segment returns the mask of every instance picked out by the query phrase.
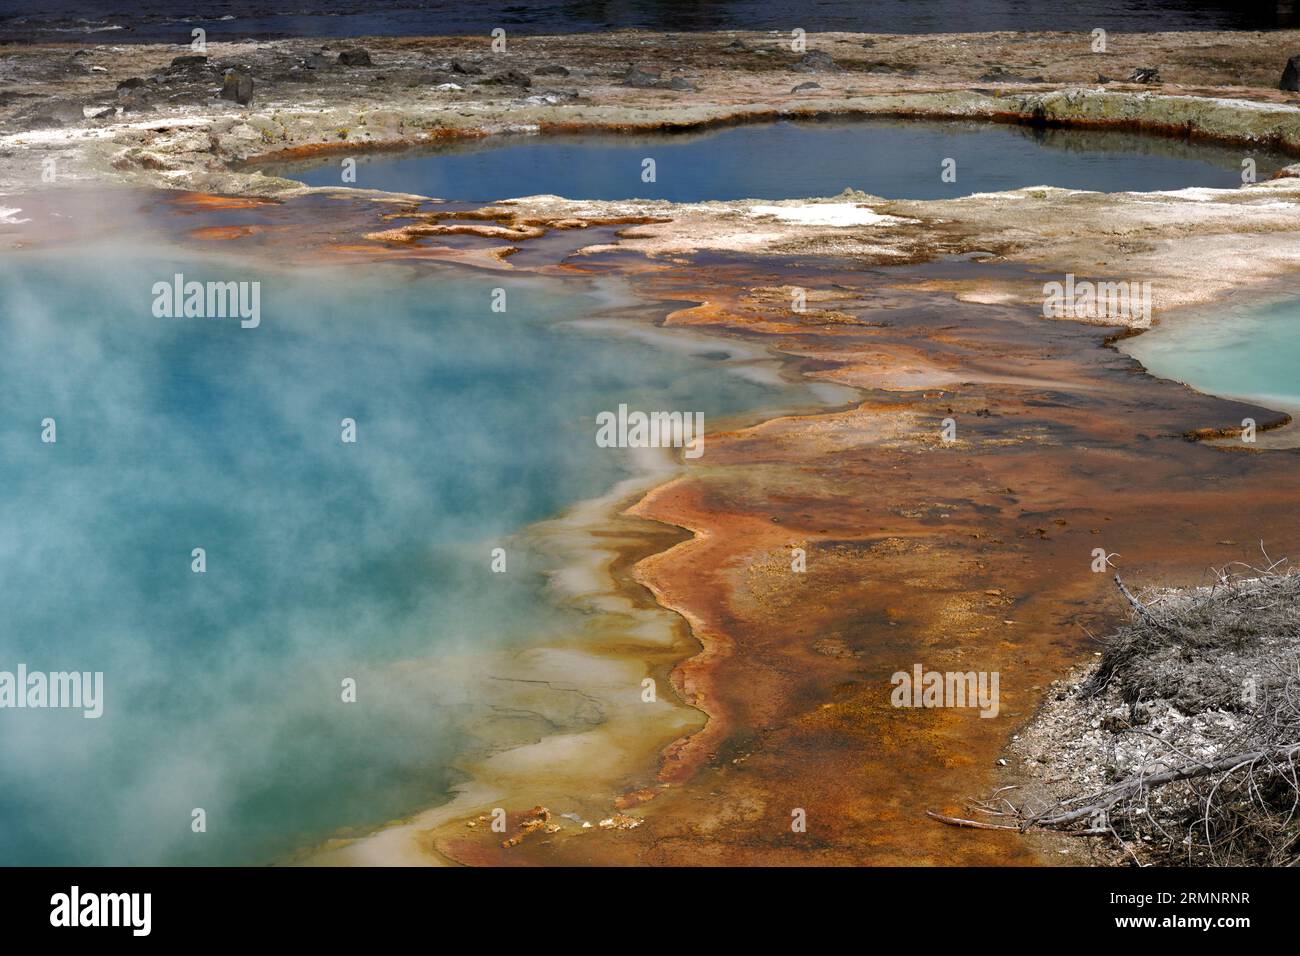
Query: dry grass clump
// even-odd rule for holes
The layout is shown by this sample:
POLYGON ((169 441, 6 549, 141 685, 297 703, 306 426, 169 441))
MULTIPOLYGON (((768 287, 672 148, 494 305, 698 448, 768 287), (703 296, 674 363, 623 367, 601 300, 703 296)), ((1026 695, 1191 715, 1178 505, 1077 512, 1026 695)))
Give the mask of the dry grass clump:
POLYGON ((1037 723, 1046 751, 1031 760, 1065 770, 1066 796, 1013 802, 1000 790, 996 800, 973 805, 987 821, 934 816, 952 825, 1019 830, 1049 830, 1098 839, 1093 848, 1108 861, 1139 864, 1288 866, 1300 864, 1300 595, 1300 574, 1266 558, 1263 567, 1237 566, 1216 572, 1212 587, 1133 596, 1117 577, 1117 585, 1134 610, 1132 620, 1107 639, 1097 668, 1070 693, 1061 694, 1037 723))

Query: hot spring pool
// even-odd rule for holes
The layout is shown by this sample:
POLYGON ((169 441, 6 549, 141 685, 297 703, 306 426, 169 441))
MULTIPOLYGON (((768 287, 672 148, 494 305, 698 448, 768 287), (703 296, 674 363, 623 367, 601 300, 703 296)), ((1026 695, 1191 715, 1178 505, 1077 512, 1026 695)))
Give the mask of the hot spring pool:
POLYGON ((1106 192, 1240 186, 1243 158, 1254 158, 1260 180, 1292 160, 1278 154, 1127 132, 1042 129, 1003 124, 864 119, 765 123, 678 134, 500 135, 427 150, 356 155, 356 183, 343 182, 341 158, 268 167, 268 171, 315 186, 349 185, 479 203, 543 193, 590 200, 653 199, 687 202, 714 200, 807 198, 836 195, 848 187, 887 198, 930 200, 1041 185, 1106 192), (944 180, 945 160, 954 160, 955 180, 944 180), (654 182, 644 179, 645 160, 654 160, 654 182))
POLYGON ((1182 382, 1204 393, 1252 402, 1300 416, 1300 296, 1277 299, 1266 305, 1234 305, 1230 303, 1165 322, 1139 336, 1122 341, 1122 348, 1157 376, 1182 382))
POLYGON ((629 449, 596 447, 595 418, 620 406, 694 410, 709 418, 791 402, 817 404, 802 388, 724 372, 729 360, 569 321, 599 315, 609 302, 590 288, 511 277, 507 312, 491 311, 494 278, 455 268, 376 267, 251 274, 248 266, 160 251, 93 250, 9 255, 0 266, 0 539, 6 598, 0 633, 0 670, 104 672, 104 713, 94 720, 72 710, 6 710, 0 744, 0 860, 10 864, 258 863, 349 827, 377 825, 443 800, 460 739, 456 710, 467 691, 438 682, 445 660, 573 628, 575 613, 553 605, 543 594, 546 559, 512 548, 506 574, 491 572, 490 551, 524 526, 601 493, 635 470, 629 449), (260 324, 244 329, 238 319, 156 317, 151 307, 157 281, 229 279, 233 267, 239 279, 261 281, 260 324), (340 703, 344 676, 358 680, 358 705, 340 703), (194 807, 207 812, 207 834, 190 832, 194 807), (343 418, 356 421, 356 443, 341 441, 343 418), (44 420, 56 422, 55 443, 41 442, 44 420), (195 547, 206 551, 206 571, 192 570, 195 547))

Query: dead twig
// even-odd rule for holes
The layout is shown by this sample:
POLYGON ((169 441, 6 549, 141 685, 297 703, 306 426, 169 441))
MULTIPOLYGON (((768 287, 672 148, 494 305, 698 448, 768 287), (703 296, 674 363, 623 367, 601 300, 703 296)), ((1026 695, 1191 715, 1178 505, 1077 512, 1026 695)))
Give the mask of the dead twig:
POLYGON ((1146 606, 1139 601, 1129 590, 1123 582, 1120 576, 1117 572, 1114 576, 1114 580, 1121 593, 1142 619, 1152 626, 1167 633, 1172 633, 1172 629, 1166 624, 1155 617, 1146 606))

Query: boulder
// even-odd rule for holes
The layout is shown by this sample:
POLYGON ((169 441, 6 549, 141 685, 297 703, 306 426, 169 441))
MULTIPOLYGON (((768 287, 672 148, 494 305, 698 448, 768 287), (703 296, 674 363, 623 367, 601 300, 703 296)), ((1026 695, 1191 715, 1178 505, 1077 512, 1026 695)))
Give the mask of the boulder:
POLYGON ((144 79, 137 77, 130 77, 118 83, 116 89, 116 95, 118 103, 124 111, 138 111, 150 109, 153 99, 153 93, 144 79))
POLYGON ((800 83, 791 89, 790 93, 797 93, 818 90, 823 88, 816 82, 809 81, 809 82, 800 83))
POLYGON ((193 54, 191 55, 184 55, 173 58, 170 64, 172 68, 180 68, 187 69, 205 66, 208 61, 208 56, 199 54, 193 54))
POLYGON ((219 98, 232 101, 242 105, 248 105, 251 101, 253 95, 254 83, 252 76, 244 71, 231 69, 224 74, 222 89, 219 94, 219 98))
POLYGON ((359 66, 368 66, 372 65, 372 61, 369 52, 365 49, 361 47, 353 47, 345 49, 339 53, 337 62, 341 65, 354 67, 359 66))
POLYGON ((452 60, 448 68, 450 72, 462 75, 479 75, 483 74, 484 70, 476 64, 463 62, 458 60, 452 60))
POLYGON ((1160 77, 1158 68, 1154 67, 1137 67, 1131 72, 1127 78, 1127 82, 1146 84, 1162 82, 1160 77))
POLYGON ((631 66, 625 74, 622 81, 622 85, 635 88, 648 89, 663 89, 687 92, 697 91, 697 86, 691 81, 681 76, 664 79, 660 71, 656 69, 631 66))
POLYGON ((570 72, 565 66, 553 64, 540 67, 534 71, 535 75, 540 76, 570 76, 570 72))
POLYGON ((513 86, 523 88, 531 87, 531 78, 520 71, 511 69, 493 75, 483 82, 494 85, 513 86))
POLYGON ((126 112, 146 110, 151 107, 153 99, 151 90, 142 84, 137 86, 119 87, 117 91, 118 102, 126 112))
POLYGON ((837 64, 831 56, 823 51, 808 51, 790 68, 798 72, 841 72, 842 68, 837 64))
POLYGON ((1278 88, 1285 91, 1300 91, 1300 53, 1290 57, 1285 68, 1278 88))
POLYGON ((624 75, 622 85, 635 88, 656 88, 661 84, 660 71, 654 69, 631 66, 624 75))

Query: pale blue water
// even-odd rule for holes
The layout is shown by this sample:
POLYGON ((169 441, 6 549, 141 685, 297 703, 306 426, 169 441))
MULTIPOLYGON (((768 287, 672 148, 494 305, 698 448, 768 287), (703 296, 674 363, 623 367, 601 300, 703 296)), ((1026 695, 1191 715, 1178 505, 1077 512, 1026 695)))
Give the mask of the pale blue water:
POLYGON ((1208 394, 1257 401, 1267 406, 1271 398, 1286 409, 1300 406, 1300 296, 1261 306, 1225 306, 1168 322, 1122 343, 1124 349, 1156 376, 1178 380, 1208 394))
POLYGON ((342 183, 339 159, 269 169, 314 186, 347 186, 409 192, 450 200, 483 201, 550 193, 576 199, 663 199, 678 202, 747 199, 783 199, 832 196, 849 187, 886 198, 939 199, 1039 185, 1100 191, 1150 191, 1194 186, 1232 188, 1241 185, 1241 159, 1255 157, 1260 180, 1291 160, 1268 151, 1239 149, 1133 133, 1034 129, 1004 124, 879 120, 762 123, 688 134, 504 136, 418 152, 359 155, 355 183, 342 183), (955 181, 943 181, 943 160, 955 160, 955 181), (655 160, 654 182, 642 179, 646 158, 655 160))
POLYGON ((448 760, 460 744, 456 706, 416 671, 403 676, 389 664, 410 659, 436 671, 444 655, 508 644, 575 625, 540 594, 547 558, 511 549, 507 575, 489 572, 489 549, 523 526, 606 490, 632 467, 627 451, 596 448, 594 415, 625 401, 634 408, 700 410, 709 418, 786 400, 786 391, 722 373, 724 361, 567 326, 563 320, 599 314, 603 300, 582 290, 442 269, 358 269, 257 276, 238 264, 95 251, 58 257, 21 253, 0 259, 0 584, 0 669, 105 671, 105 716, 95 721, 69 711, 0 710, 0 862, 11 864, 238 863, 268 861, 347 826, 364 828, 439 802, 449 781, 448 760), (159 319, 151 314, 151 285, 180 271, 189 279, 262 280, 262 326, 244 330, 232 319, 159 319), (489 311, 491 287, 508 287, 508 312, 489 311), (356 705, 339 701, 343 676, 360 681, 356 705), (208 834, 189 832, 193 807, 208 811, 208 834), (340 442, 343 417, 358 421, 358 443, 340 442), (57 444, 40 443, 40 422, 57 419, 57 444), (193 547, 207 548, 207 573, 189 570, 193 547))

